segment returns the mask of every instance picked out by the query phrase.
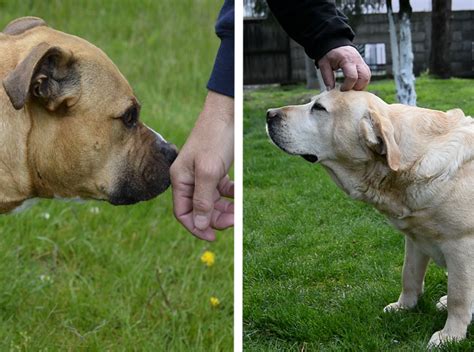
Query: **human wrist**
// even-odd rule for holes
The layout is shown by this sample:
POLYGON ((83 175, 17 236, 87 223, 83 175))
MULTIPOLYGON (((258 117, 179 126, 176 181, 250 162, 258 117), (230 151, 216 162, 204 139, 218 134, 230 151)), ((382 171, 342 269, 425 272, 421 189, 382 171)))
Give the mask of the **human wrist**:
POLYGON ((234 100, 232 97, 224 95, 214 91, 209 90, 207 95, 201 115, 199 120, 213 120, 209 122, 223 122, 227 125, 234 126, 234 100))

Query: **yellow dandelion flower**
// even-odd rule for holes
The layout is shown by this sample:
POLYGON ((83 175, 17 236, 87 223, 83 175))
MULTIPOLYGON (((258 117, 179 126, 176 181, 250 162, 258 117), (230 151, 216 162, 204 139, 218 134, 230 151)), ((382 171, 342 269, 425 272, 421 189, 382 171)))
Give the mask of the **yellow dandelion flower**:
POLYGON ((205 251, 201 257, 201 261, 209 267, 213 265, 215 261, 215 255, 213 252, 209 251, 205 251))
POLYGON ((218 298, 213 296, 211 297, 210 298, 210 302, 211 306, 215 308, 219 306, 220 304, 220 302, 218 298))

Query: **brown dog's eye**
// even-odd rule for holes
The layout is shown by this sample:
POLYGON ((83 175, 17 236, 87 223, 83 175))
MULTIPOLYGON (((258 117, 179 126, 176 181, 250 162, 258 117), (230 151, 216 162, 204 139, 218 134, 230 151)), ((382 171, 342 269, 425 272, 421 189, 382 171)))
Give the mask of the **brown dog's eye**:
POLYGON ((133 106, 124 113, 121 117, 121 119, 124 124, 127 128, 131 128, 135 127, 138 119, 138 112, 136 107, 134 106, 133 106))
POLYGON ((315 102, 311 108, 312 111, 318 110, 319 111, 325 111, 327 112, 326 108, 317 102, 315 102))

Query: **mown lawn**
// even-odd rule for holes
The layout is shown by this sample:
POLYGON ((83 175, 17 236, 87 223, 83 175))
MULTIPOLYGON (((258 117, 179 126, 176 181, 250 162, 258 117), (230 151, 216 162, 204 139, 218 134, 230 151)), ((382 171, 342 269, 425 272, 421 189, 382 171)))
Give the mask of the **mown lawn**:
MULTIPOLYGON (((436 310, 435 303, 447 290, 445 272, 431 263, 425 282, 425 293, 416 309, 404 313, 382 314, 385 304, 396 301, 400 292, 404 245, 403 237, 371 206, 351 200, 339 190, 322 168, 306 162, 302 158, 289 156, 271 144, 265 133, 265 111, 269 108, 307 101, 314 94, 300 86, 261 89, 245 93, 244 106, 244 344, 249 351, 423 351, 433 333, 443 327, 447 315, 436 310)), ((474 81, 458 79, 443 81, 424 77, 417 80, 418 105, 443 110, 460 106, 466 114, 474 115, 474 81)), ((369 90, 376 93, 388 102, 395 102, 394 84, 390 81, 379 81, 370 85, 369 90)), ((452 351, 474 351, 474 326, 469 329, 470 340, 446 349, 452 351)))
MULTIPOLYGON (((192 237, 175 221, 172 214, 171 195, 169 191, 155 200, 134 206, 116 207, 100 202, 74 203, 43 201, 22 214, 0 217, 0 351, 230 351, 233 345, 233 238, 231 230, 220 234, 216 243, 208 244, 192 237), (206 248, 216 254, 216 264, 208 268, 199 260, 206 248), (211 307, 210 296, 216 296, 221 302, 218 308, 211 307)), ((83 37, 101 48, 109 55, 132 85, 142 105, 142 120, 179 146, 183 144, 199 112, 206 93, 205 88, 219 42, 214 33, 214 23, 223 1, 215 0, 156 1, 152 0, 85 1, 0 1, 0 26, 4 26, 14 18, 27 15, 42 17, 54 28, 83 37)))

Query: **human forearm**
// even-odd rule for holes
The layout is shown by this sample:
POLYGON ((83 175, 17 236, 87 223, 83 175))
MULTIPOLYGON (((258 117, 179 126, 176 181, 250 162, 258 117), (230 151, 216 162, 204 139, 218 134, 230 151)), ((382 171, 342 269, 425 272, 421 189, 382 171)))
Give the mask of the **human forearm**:
POLYGON ((331 1, 321 0, 297 0, 293 1, 279 0, 267 0, 268 5, 279 22, 288 34, 296 41, 305 48, 306 53, 317 62, 328 52, 332 49, 341 46, 352 45, 354 34, 347 22, 347 18, 339 11, 331 1))

